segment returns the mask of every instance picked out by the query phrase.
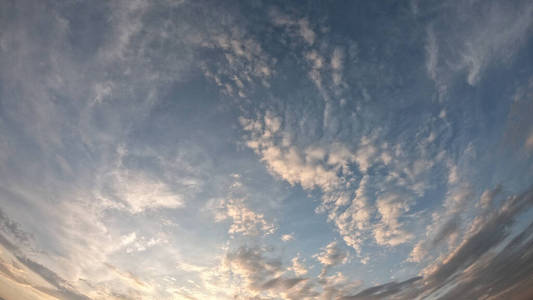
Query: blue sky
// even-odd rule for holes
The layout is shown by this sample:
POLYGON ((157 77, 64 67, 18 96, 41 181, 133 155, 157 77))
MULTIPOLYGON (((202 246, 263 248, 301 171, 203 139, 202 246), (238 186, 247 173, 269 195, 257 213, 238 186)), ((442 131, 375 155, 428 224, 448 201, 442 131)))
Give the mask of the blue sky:
POLYGON ((529 1, 143 1, 1 1, 0 10, 0 297, 6 299, 529 299, 532 295, 533 253, 533 53, 533 4, 529 1))

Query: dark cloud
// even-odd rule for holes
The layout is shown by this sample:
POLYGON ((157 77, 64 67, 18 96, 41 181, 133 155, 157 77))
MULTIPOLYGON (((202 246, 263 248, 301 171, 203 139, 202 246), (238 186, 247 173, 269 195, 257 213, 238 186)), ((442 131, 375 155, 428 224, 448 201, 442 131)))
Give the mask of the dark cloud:
POLYGON ((38 287, 34 287, 44 291, 51 295, 60 297, 62 299, 82 300, 86 300, 91 299, 77 292, 71 287, 69 285, 67 281, 66 281, 54 272, 46 267, 32 260, 22 256, 18 255, 16 257, 18 261, 36 273, 52 285, 56 287, 57 291, 45 289, 38 287))
POLYGON ((293 287, 295 285, 304 280, 306 279, 302 278, 288 278, 278 277, 273 279, 272 279, 267 282, 263 284, 262 288, 265 289, 278 288, 285 289, 289 289, 293 287))
POLYGON ((21 229, 20 224, 17 223, 12 220, 6 215, 2 209, 0 209, 0 231, 2 231, 11 236, 19 242, 22 243, 28 243, 32 236, 28 233, 21 229))
MULTIPOLYGON (((4 248, 15 256, 16 260, 10 263, 23 265, 37 274, 57 289, 53 290, 37 286, 32 287, 45 293, 62 299, 83 300, 91 299, 74 290, 67 281, 62 278, 53 271, 42 265, 22 255, 18 246, 12 242, 1 233, 0 234, 0 243, 4 248)), ((27 242, 29 234, 21 229, 18 223, 11 221, 0 209, 0 228, 14 236, 21 243, 27 242)), ((10 268, 6 267, 4 263, 0 261, 0 271, 6 276, 17 282, 31 286, 32 286, 32 282, 28 282, 23 278, 11 272, 10 268)))
POLYGON ((472 266, 472 270, 463 274, 459 279, 459 284, 453 289, 444 295, 441 299, 475 299, 484 296, 492 296, 496 298, 520 299, 531 299, 533 295, 532 279, 533 271, 533 222, 525 230, 518 235, 502 250, 497 254, 491 253, 487 253, 474 264, 472 266), (507 294, 507 298, 502 296, 507 294))
POLYGON ((390 296, 398 293, 412 286, 416 282, 422 279, 422 277, 416 277, 400 282, 392 282, 381 285, 375 286, 364 290, 355 295, 342 297, 339 299, 346 300, 364 300, 383 299, 390 296))
POLYGON ((446 222, 440 229, 435 236, 432 241, 432 246, 435 247, 440 244, 440 243, 458 230, 460 226, 460 219, 458 215, 455 215, 446 222))
POLYGON ((477 259, 497 245, 501 243, 509 234, 510 227, 514 222, 516 215, 528 208, 533 202, 533 188, 520 195, 509 197, 503 204, 500 209, 490 214, 482 223, 476 233, 475 233, 458 247, 450 258, 446 260, 430 278, 431 285, 437 287, 445 282, 449 279, 457 272, 473 264, 477 259))
POLYGON ((494 189, 484 191, 480 198, 479 202, 479 206, 480 206, 484 209, 491 207, 495 200, 497 196, 501 194, 503 189, 501 185, 497 185, 494 189))
POLYGON ((0 234, 0 244, 4 247, 9 251, 14 252, 14 251, 18 251, 18 248, 8 239, 2 234, 0 234))
MULTIPOLYGON (((478 217, 472 226, 470 235, 429 275, 423 279, 416 277, 400 283, 392 282, 366 289, 353 296, 346 296, 340 299, 412 299, 418 297, 427 297, 431 296, 437 299, 477 299, 485 297, 489 299, 499 299, 503 298, 516 299, 531 299, 533 292, 531 287, 533 272, 533 223, 515 237, 500 251, 493 250, 511 235, 511 227, 519 215, 527 211, 533 203, 533 187, 519 195, 510 197, 502 203, 501 207, 491 213, 478 217)), ((455 220, 451 219, 438 236, 445 237, 445 233, 455 228, 455 220)))
POLYGON ((252 290, 260 292, 265 291, 272 291, 278 293, 288 293, 294 295, 288 297, 291 299, 299 299, 303 296, 311 293, 309 286, 305 285, 295 288, 295 286, 307 280, 306 278, 281 275, 285 270, 280 259, 276 258, 270 258, 265 256, 266 250, 259 247, 241 247, 236 250, 227 254, 227 263, 231 271, 235 276, 239 276, 244 282, 248 282, 248 287, 252 290))

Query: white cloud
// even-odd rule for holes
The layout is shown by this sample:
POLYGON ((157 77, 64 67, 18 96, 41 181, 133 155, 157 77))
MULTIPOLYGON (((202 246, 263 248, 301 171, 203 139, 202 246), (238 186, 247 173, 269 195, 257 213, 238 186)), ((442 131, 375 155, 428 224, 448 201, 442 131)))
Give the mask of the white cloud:
POLYGON ((496 197, 501 194, 502 190, 502 186, 497 186, 496 188, 492 189, 488 189, 483 192, 479 200, 479 205, 482 209, 486 209, 490 208, 493 204, 496 197))
POLYGON ((125 235, 121 237, 121 244, 122 246, 126 246, 130 244, 136 240, 136 234, 137 233, 133 232, 131 234, 125 235))
POLYGON ((344 52, 338 47, 334 49, 331 59, 331 68, 334 70, 342 70, 343 66, 344 52))
POLYGON ((453 184, 457 182, 459 178, 457 165, 453 164, 454 163, 449 163, 448 165, 449 169, 448 182, 449 185, 453 184))
POLYGON ((409 257, 406 261, 415 262, 421 262, 426 256, 428 252, 425 245, 424 241, 419 241, 414 247, 409 255, 409 257))
POLYGON ((281 236, 281 240, 285 242, 286 242, 290 241, 294 239, 294 235, 292 234, 285 234, 281 236))
POLYGON ((462 211, 468 201, 473 195, 472 189, 470 185, 464 183, 458 186, 450 188, 447 194, 443 205, 446 209, 446 216, 454 215, 462 211))
POLYGON ((143 174, 134 171, 122 170, 116 170, 111 177, 112 190, 112 199, 107 199, 116 208, 124 208, 135 214, 140 213, 148 209, 169 208, 179 208, 184 206, 184 202, 182 196, 171 190, 168 185, 158 180, 149 177, 143 174))
POLYGON ((137 33, 142 29, 143 25, 141 20, 144 13, 146 13, 149 6, 147 2, 143 0, 138 0, 130 2, 129 5, 124 5, 120 2, 114 3, 113 11, 114 33, 114 39, 101 52, 106 58, 111 60, 116 59, 125 59, 126 52, 132 38, 137 33))
POLYGON ((347 263, 349 257, 348 252, 340 248, 337 241, 332 241, 334 242, 329 243, 326 247, 322 248, 322 251, 314 256, 323 266, 323 268, 319 276, 320 277, 324 277, 329 269, 335 266, 347 263))
MULTIPOLYGON (((477 85, 485 69, 490 65, 510 60, 519 48, 523 45, 532 23, 530 16, 533 9, 530 5, 507 6, 498 2, 486 2, 481 5, 474 5, 469 2, 462 2, 458 5, 451 6, 451 10, 457 16, 453 19, 459 27, 452 26, 449 34, 439 33, 439 40, 443 40, 442 44, 448 44, 453 48, 449 57, 441 58, 448 61, 449 68, 446 74, 438 69, 438 58, 437 35, 433 29, 438 28, 439 21, 429 26, 427 30, 426 56, 426 65, 430 76, 442 86, 457 72, 466 72, 466 78, 469 85, 477 85), (479 12, 476 18, 472 18, 468 15, 473 11, 479 12)), ((441 20, 446 24, 450 24, 450 19, 441 20)))
POLYGON ((315 39, 315 35, 314 31, 310 28, 309 22, 305 19, 300 19, 298 22, 299 27, 300 27, 299 31, 302 38, 310 45, 314 44, 315 39))
POLYGON ((254 150, 266 164, 271 172, 285 180, 291 184, 299 184, 306 189, 311 189, 318 187, 325 191, 330 191, 342 184, 342 179, 336 174, 348 163, 356 159, 344 145, 340 144, 332 144, 327 148, 311 146, 302 151, 298 148, 294 146, 277 145, 275 137, 280 128, 281 121, 277 118, 272 116, 270 112, 264 116, 264 121, 255 121, 243 118, 240 119, 244 129, 249 132, 249 136, 247 140, 247 146, 254 150), (326 155, 328 156, 328 161, 323 161, 326 155))
POLYGON ((270 15, 274 24, 278 26, 284 26, 288 28, 290 34, 298 37, 304 40, 308 45, 313 45, 317 36, 310 26, 309 22, 306 18, 302 18, 298 20, 294 20, 293 17, 284 14, 277 10, 273 9, 274 10, 270 10, 270 15))
POLYGON ((104 100, 106 98, 112 95, 113 83, 114 82, 109 81, 108 82, 98 83, 95 84, 93 88, 94 90, 94 104, 101 104, 104 100))
POLYGON ((404 243, 413 238, 413 234, 407 232, 403 230, 399 219, 401 215, 409 210, 408 200, 405 195, 393 193, 388 193, 378 198, 376 202, 377 211, 380 213, 380 223, 374 229, 374 237, 377 243, 381 245, 386 245, 395 246, 404 243))
POLYGON ((266 221, 263 214, 256 213, 244 205, 244 199, 222 199, 218 200, 215 200, 215 203, 211 205, 215 212, 215 220, 218 222, 229 219, 232 221, 227 233, 234 234, 238 233, 243 235, 252 236, 263 234, 267 235, 275 232, 276 228, 273 224, 266 221))
POLYGON ((297 184, 308 190, 319 188, 322 193, 322 203, 315 211, 328 213, 328 220, 334 223, 343 240, 360 255, 362 242, 371 235, 379 245, 397 246, 410 240, 414 235, 405 231, 400 218, 409 211, 409 204, 413 196, 408 193, 402 195, 403 199, 394 193, 388 193, 394 188, 384 187, 380 190, 368 195, 367 188, 372 177, 366 172, 375 164, 382 163, 392 168, 390 175, 395 185, 406 188, 416 195, 421 196, 427 187, 425 176, 435 164, 429 159, 422 158, 411 162, 399 148, 394 146, 393 157, 388 150, 389 145, 376 146, 377 135, 363 136, 354 151, 345 145, 337 142, 299 147, 293 144, 287 131, 283 126, 283 121, 271 112, 267 112, 264 117, 257 120, 241 118, 241 124, 247 133, 245 137, 247 146, 256 152, 272 174, 279 177, 292 185, 297 184), (354 192, 355 181, 353 170, 355 165, 363 175, 356 190, 354 192), (377 212, 379 216, 378 223, 372 218, 377 212), (373 201, 377 195, 378 199, 374 204, 373 201))
POLYGON ((147 250, 158 245, 164 244, 168 244, 168 240, 161 237, 152 237, 148 238, 143 236, 137 239, 138 238, 136 238, 127 244, 125 245, 126 251, 126 253, 138 252, 142 252, 147 250))
POLYGON ((426 31, 427 38, 426 39, 426 47, 425 45, 426 53, 426 68, 429 75, 432 80, 437 80, 438 52, 438 47, 436 37, 432 26, 429 26, 426 31))
POLYGON ((302 276, 307 274, 309 272, 308 271, 302 260, 299 255, 298 255, 291 260, 292 266, 288 269, 294 272, 296 276, 302 276))
POLYGON ((226 291, 231 290, 228 296, 253 297, 263 296, 268 299, 276 298, 289 299, 299 299, 304 298, 306 294, 310 292, 307 284, 308 280, 300 277, 294 277, 286 274, 286 270, 291 269, 284 267, 278 259, 267 256, 268 253, 263 249, 259 248, 246 248, 242 247, 234 251, 229 252, 225 257, 223 266, 224 266, 222 275, 227 283, 226 291))
MULTIPOLYGON (((461 235, 463 228, 461 225, 462 217, 465 213, 469 201, 473 196, 473 192, 471 186, 465 183, 458 185, 451 185, 444 200, 443 206, 441 211, 437 211, 432 214, 432 221, 426 228, 426 237, 418 241, 412 249, 407 261, 414 262, 421 262, 435 249, 445 242, 447 242, 446 246, 450 249, 454 247, 457 240, 461 235)), ((491 201, 488 197, 494 198, 489 193, 485 192, 480 199, 480 205, 484 205, 491 201)))
POLYGON ((259 86, 266 87, 270 86, 269 80, 275 74, 275 69, 276 59, 271 57, 263 49, 260 42, 255 39, 243 28, 230 26, 222 32, 217 28, 208 28, 210 38, 199 45, 209 49, 213 48, 221 51, 223 58, 213 62, 209 60, 203 61, 200 66, 205 76, 213 81, 221 88, 222 92, 231 97, 238 96, 241 98, 247 98, 249 90, 259 86))
POLYGON ((361 233, 368 229, 370 225, 370 219, 374 212, 374 210, 370 205, 366 193, 369 177, 367 174, 361 180, 358 188, 355 193, 355 197, 351 202, 350 206, 343 212, 335 217, 334 221, 338 228, 340 233, 347 244, 355 249, 359 254, 361 250, 360 244, 362 243, 361 237, 361 233))

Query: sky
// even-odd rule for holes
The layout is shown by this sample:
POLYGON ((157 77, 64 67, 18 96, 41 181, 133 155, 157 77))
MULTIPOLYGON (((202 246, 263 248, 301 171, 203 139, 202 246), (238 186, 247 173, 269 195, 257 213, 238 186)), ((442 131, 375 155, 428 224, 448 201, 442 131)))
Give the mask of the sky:
POLYGON ((533 2, 525 0, 332 1, 80 0, 58 1, 0 0, 0 299, 477 299, 532 299, 533 287, 533 2))

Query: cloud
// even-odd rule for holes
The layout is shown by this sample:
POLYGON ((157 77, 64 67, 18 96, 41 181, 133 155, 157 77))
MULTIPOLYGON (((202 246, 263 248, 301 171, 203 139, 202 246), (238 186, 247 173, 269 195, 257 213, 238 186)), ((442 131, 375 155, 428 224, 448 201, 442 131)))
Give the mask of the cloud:
POLYGON ((362 137, 356 146, 349 146, 341 142, 323 143, 312 143, 308 145, 300 145, 291 138, 293 134, 287 120, 268 110, 256 119, 241 117, 240 122, 246 134, 244 138, 246 145, 254 151, 266 165, 271 174, 293 185, 297 184, 307 190, 318 189, 322 194, 322 202, 315 212, 327 212, 329 221, 335 224, 344 241, 360 254, 363 242, 372 236, 378 245, 398 246, 412 239, 413 235, 403 229, 403 223, 410 220, 402 217, 407 214, 415 198, 423 196, 426 189, 427 174, 441 160, 434 162, 424 153, 422 158, 410 162, 399 146, 391 147, 386 144, 379 146, 378 134, 362 137), (381 179, 369 174, 369 169, 376 165, 390 168, 386 186, 379 183, 381 179), (368 186, 380 185, 379 191, 368 192, 368 186), (358 172, 363 177, 357 178, 358 172))
POLYGON ((435 81, 439 79, 437 77, 438 73, 438 69, 437 71, 439 55, 438 50, 439 52, 437 41, 433 27, 431 25, 426 28, 426 43, 425 47, 426 53, 426 70, 431 79, 435 81))
POLYGON ((377 286, 372 287, 364 290, 355 295, 351 296, 344 296, 339 299, 346 300, 362 300, 383 299, 387 299, 395 294, 399 293, 406 289, 408 289, 416 282, 422 279, 422 277, 413 277, 413 278, 400 282, 392 282, 377 286))
POLYGON ((419 263, 420 262, 427 256, 428 252, 426 244, 427 244, 426 241, 422 240, 415 244, 415 245, 410 253, 408 259, 406 261, 419 263))
POLYGON ((377 243, 381 245, 386 245, 395 246, 404 243, 413 238, 413 235, 403 230, 399 221, 399 217, 404 213, 408 211, 409 207, 407 203, 408 199, 403 199, 405 195, 390 193, 392 194, 387 194, 379 198, 376 203, 377 209, 381 217, 381 222, 374 230, 374 236, 377 243))
POLYGON ((361 180, 355 194, 355 196, 348 208, 334 218, 334 222, 339 229, 339 231, 347 245, 351 246, 353 248, 359 253, 361 252, 361 245, 362 241, 361 232, 362 232, 370 227, 370 221, 375 209, 370 205, 366 190, 367 188, 369 178, 366 174, 361 180))
POLYGON ((112 191, 111 196, 113 200, 105 200, 112 202, 118 202, 116 206, 118 208, 122 207, 134 214, 142 212, 149 209, 170 208, 180 208, 184 206, 184 202, 182 196, 171 190, 168 185, 160 181, 151 178, 143 174, 134 171, 122 170, 118 170, 111 176, 112 191))
MULTIPOLYGON (((237 234, 250 237, 255 236, 264 236, 272 234, 277 230, 277 226, 266 218, 263 213, 259 213, 250 207, 253 195, 243 183, 240 174, 232 174, 229 182, 225 183, 227 191, 226 197, 222 198, 215 198, 208 201, 204 208, 211 213, 214 217, 215 222, 230 221, 228 232, 232 238, 237 234)), ((292 235, 286 234, 282 236, 282 241, 288 241, 292 239, 292 235)))
MULTIPOLYGON (((529 265, 529 231, 518 237, 490 223, 499 201, 512 202, 491 188, 481 194, 479 218, 470 215, 471 194, 478 187, 460 188, 467 175, 452 159, 458 142, 471 136, 436 126, 455 117, 454 107, 432 107, 415 99, 429 99, 431 92, 410 85, 421 80, 410 76, 396 45, 406 43, 410 54, 421 40, 408 34, 399 42, 393 37, 381 41, 379 25, 353 43, 345 33, 327 25, 323 12, 310 7, 291 15, 275 14, 263 17, 249 13, 269 11, 270 4, 260 3, 229 5, 201 2, 115 1, 111 3, 31 3, 25 0, 6 4, 9 16, 0 20, 4 34, 0 38, 1 93, 0 146, 1 207, 0 226, 3 253, 1 286, 28 287, 37 299, 46 293, 67 299, 85 295, 90 298, 230 298, 244 292, 244 297, 301 299, 332 298, 348 295, 378 297, 431 293, 420 282, 458 299, 461 292, 478 298, 476 286, 496 286, 490 297, 510 297, 524 292, 530 267, 508 281, 484 275, 509 266, 529 265), (440 197, 442 178, 449 188, 444 208, 436 211, 424 242, 418 240, 412 252, 412 261, 427 263, 436 254, 442 254, 420 280, 387 284, 357 293, 363 283, 347 272, 325 272, 347 262, 351 250, 343 248, 342 241, 355 250, 362 263, 368 262, 367 249, 390 255, 405 248, 389 249, 412 241, 440 197), (277 230, 270 205, 275 202, 284 219, 286 205, 297 204, 298 212, 308 212, 312 201, 294 194, 302 191, 287 186, 301 186, 340 234, 339 242, 328 244, 314 257, 324 269, 316 279, 311 257, 300 254, 287 261, 261 247, 239 246, 239 242, 274 240, 289 252, 304 244, 288 235, 271 236, 277 230), (259 187, 252 196, 240 190, 224 196, 221 180, 239 169, 259 187), (245 143, 257 156, 245 152, 233 153, 237 132, 229 125, 240 114, 245 143), (228 222, 229 241, 210 217, 200 218, 206 199, 213 199, 215 220, 228 222), (285 195, 272 195, 265 170, 255 160, 258 156, 272 176, 288 183, 277 184, 285 195), (192 144, 203 144, 209 151, 192 147, 195 155, 180 156, 192 144), (219 99, 202 74, 227 95, 219 99), (493 231, 468 244, 487 227, 493 231), (498 251, 506 240, 512 239, 504 254, 498 251), (255 196, 280 200, 256 201, 255 196), (475 244, 491 249, 486 252, 476 248, 475 244), (203 266, 185 262, 202 260, 203 266), (445 242, 453 252, 446 255, 445 242)), ((432 18, 426 33, 426 73, 445 87, 460 72, 470 85, 477 85, 497 59, 507 64, 522 45, 531 27, 531 6, 471 2, 458 6, 452 20, 461 29, 447 35, 447 14, 432 18), (476 12, 479 4, 481 19, 464 18, 462 7, 476 12)), ((417 22, 427 20, 425 13, 457 8, 453 4, 425 10, 427 4, 419 3, 417 22)), ((519 146, 530 152, 531 127, 519 134, 519 146)), ((378 19, 392 36, 404 28, 378 19)), ((309 217, 304 221, 330 228, 321 215, 309 217)))
POLYGON ((533 133, 533 126, 530 121, 529 115, 533 112, 533 105, 531 101, 533 97, 533 77, 529 77, 523 81, 524 82, 515 89, 512 102, 510 105, 505 127, 504 140, 506 144, 513 146, 525 153, 528 154, 532 153, 530 145, 531 137, 533 133))
POLYGON ((26 296, 28 297, 38 295, 43 298, 48 299, 90 299, 77 290, 66 280, 62 278, 55 272, 23 255, 20 249, 0 233, 0 281, 7 281, 11 283, 0 291, 0 297, 5 295, 6 297, 12 293, 19 293, 19 297, 26 296), (24 286, 25 288, 17 292, 19 286, 24 286))
POLYGON ((450 82, 452 77, 466 70, 466 81, 471 85, 476 85, 489 65, 493 65, 497 62, 507 62, 511 60, 516 52, 521 48, 527 35, 530 31, 532 22, 530 17, 533 7, 526 2, 521 3, 515 6, 511 6, 495 1, 490 1, 482 3, 457 2, 449 7, 447 13, 443 13, 443 19, 434 21, 427 27, 426 56, 426 65, 429 76, 434 80, 441 89, 450 82), (479 12, 475 19, 471 17, 473 11, 479 12), (440 61, 448 61, 448 65, 440 64, 440 61), (450 18, 455 20, 450 23, 450 18))
POLYGON ((306 18, 302 18, 295 20, 293 16, 289 16, 275 9, 271 9, 269 13, 272 19, 273 24, 277 26, 287 26, 291 35, 296 36, 304 40, 308 45, 312 45, 315 41, 316 35, 310 26, 309 22, 306 18))
POLYGON ((511 267, 518 263, 524 266, 530 266, 532 257, 526 247, 530 247, 532 229, 531 225, 498 250, 495 249, 507 240, 510 234, 510 229, 519 215, 529 210, 533 204, 533 190, 529 189, 519 195, 510 196, 495 210, 486 215, 479 216, 472 222, 463 241, 444 258, 427 267, 424 272, 423 286, 413 287, 409 293, 398 295, 398 299, 409 299, 417 295, 425 297, 436 294, 440 294, 441 299, 453 299, 457 297, 477 298, 482 297, 490 298, 507 293, 529 295, 533 293, 524 283, 530 279, 524 274, 530 274, 531 270, 527 267, 511 267), (519 290, 512 290, 514 286, 519 290), (514 257, 519 254, 521 258, 514 257))
POLYGON ((40 276, 48 282, 57 288, 58 292, 48 292, 52 295, 57 296, 62 298, 73 299, 80 299, 87 300, 91 298, 81 294, 73 289, 65 280, 60 277, 54 272, 44 266, 29 259, 21 256, 17 256, 18 261, 23 264, 28 268, 40 276))
POLYGON ((208 27, 205 32, 195 34, 205 39, 198 43, 200 48, 206 50, 216 50, 216 54, 212 60, 207 57, 203 57, 201 61, 200 66, 205 77, 213 81, 222 91, 226 95, 233 99, 248 99, 255 88, 266 87, 270 87, 270 80, 275 72, 276 58, 271 57, 263 48, 261 41, 253 37, 239 21, 231 17, 221 22, 208 27))
POLYGON ((533 253, 531 249, 533 241, 533 223, 528 226, 518 234, 509 239, 511 233, 510 229, 518 216, 530 209, 533 204, 533 190, 529 189, 522 194, 508 197, 499 208, 483 218, 473 222, 466 238, 441 261, 432 265, 425 270, 424 277, 418 277, 399 283, 390 283, 369 288, 353 296, 347 296, 340 299, 406 299, 436 297, 440 299, 453 299, 462 298, 475 299, 479 298, 490 299, 498 299, 502 297, 508 297, 519 299, 526 299, 533 295, 533 291, 530 287, 533 262, 533 253), (505 247, 498 246, 505 242, 505 247))
POLYGON ((292 266, 288 269, 294 272, 296 276, 302 276, 307 274, 308 272, 307 268, 301 260, 300 256, 298 255, 291 260, 292 266))
POLYGON ((433 238, 431 242, 431 247, 435 247, 445 240, 449 237, 456 233, 460 228, 460 220, 458 215, 454 215, 441 226, 440 227, 437 232, 433 238))
MULTIPOLYGON (((190 295, 197 295, 200 299, 215 295, 219 298, 228 299, 239 297, 254 299, 336 299, 347 293, 351 293, 362 285, 362 280, 351 281, 340 272, 327 276, 321 273, 318 277, 313 277, 305 264, 305 260, 299 254, 291 259, 290 264, 285 265, 272 246, 257 246, 240 246, 234 249, 228 249, 216 267, 208 268, 188 268, 203 275, 202 282, 197 288, 202 290, 197 293, 191 290, 190 295)), ((330 267, 337 264, 342 263, 341 255, 335 245, 331 244, 324 248, 320 258, 330 267)))
POLYGON ((443 205, 446 210, 446 215, 454 215, 462 211, 468 202, 473 196, 473 194, 471 186, 465 183, 463 183, 457 186, 452 186, 447 193, 446 198, 443 205))
POLYGON ((533 259, 533 255, 531 251, 533 244, 532 240, 533 226, 531 225, 511 240, 498 254, 489 252, 480 257, 477 261, 467 268, 465 272, 456 279, 458 285, 443 295, 442 299, 455 299, 459 297, 475 298, 486 297, 486 299, 498 299, 502 298, 517 299, 527 299, 533 295, 533 291, 531 288, 531 278, 533 259))
POLYGON ((432 272, 431 278, 436 282, 443 282, 460 268, 472 263, 476 258, 480 257, 494 246, 502 242, 508 234, 508 230, 514 221, 515 216, 533 204, 533 190, 529 190, 520 195, 509 197, 502 205, 499 209, 491 213, 486 219, 479 222, 473 222, 470 232, 470 236, 465 239, 444 261, 435 272, 432 272))
POLYGON ((325 191, 330 191, 341 185, 342 180, 336 173, 348 171, 341 168, 356 159, 345 146, 341 144, 334 144, 327 148, 315 147, 311 146, 303 151, 287 143, 280 145, 275 143, 276 137, 283 134, 280 130, 281 119, 267 112, 262 120, 253 120, 240 117, 241 126, 250 134, 246 145, 255 151, 267 165, 270 171, 275 175, 279 176, 291 184, 299 184, 306 189, 311 189, 318 187, 325 191))
POLYGON ((135 232, 133 232, 127 235, 126 235, 121 238, 121 246, 126 249, 126 253, 138 252, 142 252, 147 250, 159 244, 170 242, 164 238, 158 237, 152 237, 148 238, 144 236, 138 238, 135 232))
POLYGON ((290 277, 284 276, 284 269, 281 263, 278 259, 269 259, 263 255, 263 251, 259 248, 248 248, 242 247, 227 254, 225 260, 225 265, 231 274, 238 277, 244 282, 244 286, 248 288, 248 292, 240 296, 248 295, 255 296, 262 295, 263 291, 267 295, 274 293, 273 295, 285 294, 290 299, 297 299, 293 295, 301 292, 305 292, 305 279, 300 277, 290 277))
POLYGON ((323 248, 321 252, 313 256, 321 263, 323 267, 319 277, 324 277, 329 269, 338 265, 347 263, 348 259, 348 253, 340 247, 336 241, 333 241, 323 248))
POLYGON ((334 49, 331 59, 331 68, 334 70, 340 70, 343 68, 343 64, 344 54, 341 48, 340 49, 339 47, 334 49))
POLYGON ((281 236, 281 240, 285 242, 286 242, 290 241, 294 239, 294 235, 292 234, 285 234, 281 236))
POLYGON ((127 283, 127 286, 131 289, 148 293, 154 290, 153 289, 153 288, 150 284, 143 281, 130 272, 124 271, 111 264, 105 263, 105 266, 108 268, 121 280, 127 283))
POLYGON ((315 35, 314 31, 310 28, 309 23, 306 19, 300 19, 298 22, 298 24, 300 28, 300 34, 307 43, 311 45, 314 43, 315 39, 315 35))
POLYGON ((452 185, 449 189, 443 204, 443 208, 441 212, 434 212, 432 215, 432 222, 426 228, 426 234, 425 238, 416 243, 411 252, 407 260, 413 262, 421 262, 433 250, 441 246, 444 242, 448 242, 447 245, 451 247, 461 234, 464 228, 461 226, 463 215, 466 215, 465 210, 468 203, 473 197, 471 186, 465 183, 457 185, 452 185))
POLYGON ((231 220, 231 224, 228 230, 228 234, 239 234, 253 236, 262 234, 267 235, 274 233, 276 229, 274 225, 266 221, 263 214, 258 214, 245 206, 243 199, 221 199, 216 203, 214 208, 215 212, 215 220, 218 222, 229 219, 231 220))
POLYGON ((6 233, 11 236, 20 243, 24 244, 28 242, 32 238, 31 234, 29 234, 20 228, 20 224, 12 220, 6 215, 2 209, 0 209, 0 229, 2 232, 6 233))
POLYGON ((525 146, 528 151, 533 151, 533 131, 532 131, 527 138, 525 142, 525 146))
POLYGON ((481 196, 478 205, 483 209, 487 209, 491 207, 494 203, 496 197, 500 195, 502 192, 502 187, 503 186, 499 185, 492 189, 488 190, 490 189, 484 191, 481 196))

